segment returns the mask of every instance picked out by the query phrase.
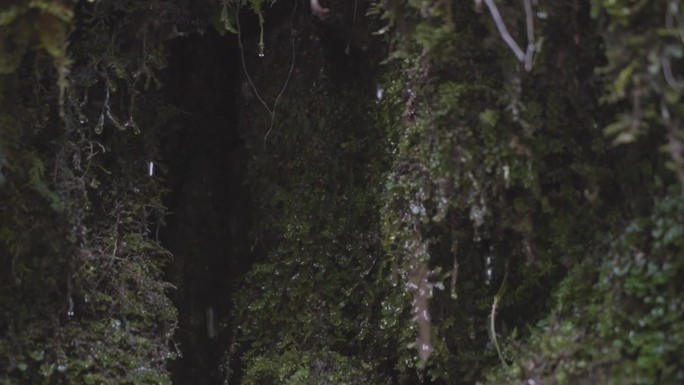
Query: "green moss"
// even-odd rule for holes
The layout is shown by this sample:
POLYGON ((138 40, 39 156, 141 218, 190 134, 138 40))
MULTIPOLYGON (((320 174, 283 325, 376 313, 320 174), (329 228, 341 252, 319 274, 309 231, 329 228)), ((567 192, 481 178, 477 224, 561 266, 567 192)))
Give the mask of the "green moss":
POLYGON ((360 374, 369 369, 361 362, 353 362, 347 357, 327 351, 305 352, 300 352, 293 350, 288 350, 280 355, 272 356, 267 355, 256 358, 245 374, 242 383, 249 384, 277 383, 291 385, 322 384, 365 384, 372 383, 360 374))
MULTIPOLYGON (((75 15, 66 3, 46 1, 5 5, 0 10, 4 46, 20 48, 1 56, 15 64, 3 67, 0 83, 2 132, 0 138, 4 183, 0 188, 0 197, 5 203, 0 210, 0 261, 2 268, 0 346, 0 383, 7 384, 159 384, 170 383, 166 362, 175 355, 169 345, 176 323, 176 311, 166 294, 171 287, 162 280, 161 270, 170 256, 155 239, 154 226, 160 226, 166 210, 161 204, 162 181, 145 173, 146 162, 158 160, 156 131, 169 120, 155 94, 147 93, 157 71, 164 65, 162 46, 165 37, 135 21, 156 10, 145 2, 101 2, 79 6, 75 15), (77 58, 71 66, 67 57, 77 58)), ((176 8, 170 6, 162 12, 174 20, 176 8)), ((155 20, 167 29, 169 20, 155 20)))
MULTIPOLYGON (((385 289, 375 283, 383 272, 379 245, 377 199, 383 162, 382 134, 369 118, 375 111, 372 94, 360 79, 351 79, 335 65, 359 65, 339 52, 308 51, 302 43, 295 47, 303 59, 302 68, 294 74, 275 114, 272 131, 264 138, 271 125, 270 117, 258 103, 244 112, 243 123, 253 129, 247 137, 255 157, 249 168, 251 195, 259 205, 255 213, 257 221, 252 233, 259 257, 235 297, 235 314, 229 322, 229 328, 239 328, 235 340, 244 351, 241 361, 247 383, 325 383, 339 381, 350 383, 375 383, 385 377, 381 372, 374 373, 384 358, 371 352, 385 351, 378 344, 373 326, 374 313, 379 307, 385 289), (337 62, 324 60, 326 53, 336 58, 337 62)), ((270 51, 261 62, 248 62, 248 68, 262 98, 270 102, 276 97, 289 71, 289 63, 282 64, 282 57, 290 57, 289 46, 283 44, 277 52, 270 51)), ((289 29, 282 28, 280 36, 289 40, 289 29)))

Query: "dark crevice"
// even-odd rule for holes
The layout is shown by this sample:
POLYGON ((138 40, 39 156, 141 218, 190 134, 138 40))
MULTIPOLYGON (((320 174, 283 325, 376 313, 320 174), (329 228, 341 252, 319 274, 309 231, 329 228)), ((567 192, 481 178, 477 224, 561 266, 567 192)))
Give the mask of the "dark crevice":
POLYGON ((239 70, 239 53, 235 37, 223 38, 212 32, 201 36, 197 35, 176 39, 169 44, 169 66, 164 74, 167 103, 182 109, 172 126, 168 128, 162 143, 166 182, 169 189, 165 202, 171 213, 166 219, 167 225, 160 234, 163 244, 175 257, 167 269, 167 280, 178 288, 170 294, 179 311, 179 326, 175 337, 182 355, 171 364, 174 384, 213 385, 222 383, 219 367, 222 353, 227 343, 227 336, 219 334, 218 321, 229 312, 232 283, 249 267, 248 235, 250 198, 244 182, 248 151, 236 129, 237 114, 235 102, 239 70))

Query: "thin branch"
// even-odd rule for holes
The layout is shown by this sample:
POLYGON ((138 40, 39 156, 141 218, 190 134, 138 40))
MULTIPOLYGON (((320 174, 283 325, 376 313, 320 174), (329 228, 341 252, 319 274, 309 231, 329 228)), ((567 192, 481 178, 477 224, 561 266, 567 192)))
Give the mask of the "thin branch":
POLYGON ((495 295, 491 310, 489 318, 490 323, 489 327, 490 337, 493 344, 498 354, 500 361, 504 367, 509 367, 501 351, 498 341, 495 328, 495 323, 496 311, 499 298, 495 295))
MULTIPOLYGON (((283 85, 274 102, 274 103, 271 109, 258 92, 256 87, 247 70, 244 54, 244 50, 241 37, 241 29, 239 15, 240 7, 236 7, 236 20, 238 36, 238 40, 243 70, 253 91, 258 99, 268 112, 270 119, 270 125, 264 137, 264 147, 267 139, 274 126, 274 119, 277 106, 288 85, 290 79, 294 69, 296 53, 295 48, 295 43, 293 23, 294 17, 297 7, 297 1, 295 1, 290 22, 292 53, 292 59, 288 74, 283 85)), ((263 37, 260 43, 260 49, 263 49, 263 37)), ((260 51, 261 54, 264 51, 260 51)))
POLYGON ((525 54, 509 33, 501 16, 496 5, 493 0, 484 0, 490 12, 500 34, 503 39, 511 49, 519 61, 523 62, 525 58, 525 54))
POLYGON ((272 110, 269 107, 259 94, 247 70, 244 55, 244 51, 241 36, 241 29, 239 17, 240 6, 236 6, 236 20, 238 35, 238 40, 241 56, 241 60, 244 72, 247 78, 249 83, 253 90, 257 98, 262 104, 266 109, 271 117, 273 116, 272 110))
POLYGON ((535 50, 534 25, 534 17, 531 0, 524 0, 524 5, 526 17, 527 40, 528 42, 525 53, 520 47, 508 31, 494 0, 484 0, 496 25, 500 35, 513 52, 518 60, 523 63, 526 71, 531 71, 532 67, 532 61, 535 50))
POLYGON ((274 124, 274 118, 277 106, 279 102, 281 97, 284 93, 286 89, 294 69, 296 55, 295 44, 294 30, 293 26, 294 18, 297 7, 298 2, 296 0, 291 16, 290 25, 291 38, 292 52, 292 58, 290 68, 284 84, 274 103, 272 112, 271 113, 271 124, 263 140, 265 146, 267 138, 271 132, 273 128, 274 124))
POLYGON ((527 31, 527 39, 528 43, 524 63, 525 70, 529 72, 532 68, 532 59, 534 54, 535 48, 534 23, 534 18, 531 1, 529 0, 525 0, 526 27, 527 31))

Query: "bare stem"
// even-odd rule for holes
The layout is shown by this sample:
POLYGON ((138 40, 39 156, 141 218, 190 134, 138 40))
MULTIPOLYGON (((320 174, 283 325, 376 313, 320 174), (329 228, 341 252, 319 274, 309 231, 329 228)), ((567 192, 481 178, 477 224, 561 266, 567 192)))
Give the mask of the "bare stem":
POLYGON ((523 62, 525 58, 525 54, 509 33, 503 20, 496 5, 493 0, 484 0, 490 12, 500 34, 503 39, 511 49, 519 61, 523 62))

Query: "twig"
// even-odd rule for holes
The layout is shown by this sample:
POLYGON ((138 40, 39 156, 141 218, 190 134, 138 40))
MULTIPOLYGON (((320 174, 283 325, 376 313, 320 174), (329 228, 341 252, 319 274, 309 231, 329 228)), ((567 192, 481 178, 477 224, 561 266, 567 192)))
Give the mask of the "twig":
POLYGON ((495 347, 501 362, 505 367, 508 367, 508 364, 505 360, 501 351, 498 341, 495 328, 495 319, 498 302, 504 294, 506 290, 507 286, 507 281, 509 266, 509 261, 507 261, 505 269, 504 277, 500 287, 494 298, 489 319, 490 321, 490 329, 491 339, 495 347))
MULTIPOLYGON (((290 22, 292 49, 292 59, 289 71, 282 88, 276 98, 271 109, 260 95, 248 72, 244 55, 244 50, 242 42, 239 16, 240 6, 236 7, 236 20, 238 36, 238 40, 240 51, 243 70, 248 81, 257 98, 268 112, 270 119, 269 129, 264 137, 264 147, 267 139, 274 126, 274 119, 277 106, 286 89, 294 69, 295 59, 296 55, 293 23, 294 17, 297 7, 297 1, 295 1, 290 22)), ((260 47, 263 47, 263 41, 260 42, 260 47)))
POLYGON ((497 294, 494 299, 491 310, 490 317, 490 329, 491 339, 493 343, 498 354, 500 360, 503 365, 507 367, 508 365, 504 358, 499 346, 495 329, 495 318, 496 310, 499 298, 497 294))
POLYGON ((512 37, 508 31, 502 18, 493 0, 484 0, 490 12, 499 32, 501 36, 511 49, 521 63, 525 58, 525 55, 519 46, 512 37))
POLYGON ((532 9, 532 4, 530 0, 524 0, 526 17, 527 37, 528 42, 526 52, 523 51, 508 31, 494 0, 484 0, 496 25, 501 37, 511 49, 518 60, 523 63, 526 71, 530 71, 532 68, 532 59, 535 51, 534 34, 534 17, 532 9))
POLYGON ((263 140, 265 146, 267 138, 271 132, 273 128, 274 124, 274 118, 277 106, 281 97, 284 93, 286 89, 294 69, 296 52, 295 49, 295 43, 293 23, 295 12, 297 8, 297 1, 295 1, 290 22, 291 41, 292 47, 292 58, 290 68, 284 84, 274 103, 273 108, 271 115, 271 124, 263 140))
POLYGON ((248 72, 246 67, 244 55, 244 51, 241 36, 241 28, 239 18, 239 13, 240 9, 239 5, 236 9, 236 20, 238 35, 238 40, 241 56, 241 60, 243 67, 244 72, 247 78, 249 83, 253 90, 257 98, 262 104, 266 109, 271 117, 273 115, 271 110, 267 104, 262 98, 258 92, 248 72))

